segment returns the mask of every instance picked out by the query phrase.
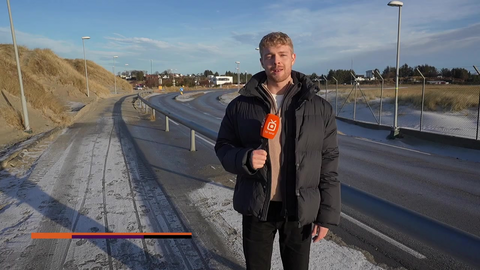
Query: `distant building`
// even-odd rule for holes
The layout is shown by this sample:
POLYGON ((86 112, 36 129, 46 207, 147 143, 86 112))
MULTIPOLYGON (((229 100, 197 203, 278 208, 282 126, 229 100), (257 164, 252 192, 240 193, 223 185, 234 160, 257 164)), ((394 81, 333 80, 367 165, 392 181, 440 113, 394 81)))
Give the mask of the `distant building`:
POLYGON ((228 83, 233 84, 233 77, 231 76, 213 76, 210 81, 215 85, 217 86, 222 85, 228 83))
POLYGON ((428 84, 438 84, 436 85, 443 84, 449 84, 449 82, 445 81, 441 81, 435 80, 437 81, 427 81, 428 84))
POLYGON ((366 71, 366 75, 365 77, 371 80, 375 80, 374 71, 375 70, 368 70, 366 71))
POLYGON ((161 75, 151 74, 153 75, 145 75, 145 84, 150 87, 156 87, 160 85, 162 85, 162 80, 161 75))
POLYGON ((357 81, 365 81, 366 80, 364 76, 362 75, 357 75, 356 80, 357 81))

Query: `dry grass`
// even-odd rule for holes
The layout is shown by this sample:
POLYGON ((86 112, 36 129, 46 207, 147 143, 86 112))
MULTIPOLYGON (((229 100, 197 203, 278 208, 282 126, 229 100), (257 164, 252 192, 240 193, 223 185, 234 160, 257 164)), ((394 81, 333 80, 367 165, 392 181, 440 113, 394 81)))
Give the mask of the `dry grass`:
MULTIPOLYGON (((424 106, 425 110, 436 111, 434 110, 453 111, 459 111, 478 106, 480 86, 450 85, 426 85, 425 90, 425 102, 424 106)), ((421 108, 422 96, 422 85, 413 85, 403 86, 401 85, 399 89, 399 104, 412 104, 417 108, 421 108)), ((369 86, 367 87, 360 86, 367 98, 367 100, 371 100, 379 98, 381 93, 380 87, 369 86)), ((385 86, 383 94, 384 98, 394 98, 395 92, 392 86, 385 86)), ((350 92, 353 86, 346 87, 344 86, 338 90, 345 99, 350 92)), ((354 98, 354 93, 352 93, 348 99, 348 102, 353 102, 354 98)), ((363 99, 359 90, 357 91, 357 98, 363 99)), ((330 90, 334 88, 329 88, 330 90)))
POLYGON ((4 119, 7 124, 14 128, 19 129, 23 129, 23 125, 22 116, 19 112, 10 107, 4 107, 0 108, 0 116, 4 119))
MULTIPOLYGON (((59 125, 68 124, 72 118, 67 113, 67 104, 71 98, 75 98, 79 101, 86 103, 90 102, 94 99, 86 99, 86 85, 84 65, 84 61, 77 59, 73 60, 60 58, 49 49, 37 49, 31 50, 20 45, 19 52, 24 90, 27 101, 30 106, 38 110, 44 115, 59 125)), ((0 91, 4 90, 13 95, 19 97, 20 95, 20 89, 14 51, 12 44, 0 44, 0 91)), ((107 97, 113 89, 114 75, 91 61, 87 61, 89 77, 89 81, 90 97, 107 97)), ((124 92, 132 92, 132 87, 128 82, 119 78, 117 80, 117 90, 124 92)), ((10 110, 15 110, 12 108, 2 110, 1 116, 6 119, 14 126, 18 126, 14 116, 10 110)))
MULTIPOLYGON (((22 70, 22 79, 26 98, 32 107, 41 110, 48 109, 55 113, 50 118, 55 122, 59 123, 64 121, 66 117, 64 113, 65 109, 63 105, 52 93, 47 91, 41 81, 30 72, 22 70)), ((0 80, 2 83, 0 91, 4 90, 15 96, 20 97, 20 87, 18 83, 18 75, 16 65, 2 57, 0 57, 0 70, 4 71, 0 73, 0 80)))
MULTIPOLYGON (((103 97, 110 95, 110 89, 113 88, 114 76, 112 73, 108 71, 91 61, 87 60, 87 69, 89 81, 89 87, 90 91, 94 91, 98 96, 103 97)), ((64 59, 73 69, 77 71, 80 76, 75 78, 71 77, 67 77, 61 78, 62 84, 69 84, 84 90, 86 92, 85 68, 84 59, 64 59)), ((117 77, 117 90, 122 89, 125 91, 132 91, 132 86, 127 81, 117 77)))

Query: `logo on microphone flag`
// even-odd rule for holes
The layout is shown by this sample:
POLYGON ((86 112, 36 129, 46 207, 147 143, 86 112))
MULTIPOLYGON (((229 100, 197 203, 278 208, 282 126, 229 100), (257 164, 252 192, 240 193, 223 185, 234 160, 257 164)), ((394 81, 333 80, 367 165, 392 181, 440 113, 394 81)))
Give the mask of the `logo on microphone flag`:
POLYGON ((277 115, 272 114, 268 114, 263 127, 261 136, 268 139, 273 139, 277 133, 278 131, 278 127, 280 119, 277 115))

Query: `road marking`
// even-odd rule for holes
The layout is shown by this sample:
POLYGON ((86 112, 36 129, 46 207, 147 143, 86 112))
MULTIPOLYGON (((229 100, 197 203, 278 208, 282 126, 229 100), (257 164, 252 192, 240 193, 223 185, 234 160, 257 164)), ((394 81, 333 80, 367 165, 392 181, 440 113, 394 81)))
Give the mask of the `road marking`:
POLYGON ((398 146, 388 144, 375 141, 369 139, 356 137, 356 139, 360 140, 377 144, 387 146, 394 148, 400 149, 408 151, 422 154, 430 156, 432 154, 424 152, 423 152, 416 150, 411 149, 398 146))
POLYGON ((346 219, 360 227, 377 236, 393 245, 419 259, 426 259, 426 256, 406 246, 401 243, 382 233, 357 220, 354 218, 342 212, 341 216, 346 219))
POLYGON ((200 139, 201 139, 209 144, 213 146, 214 146, 216 145, 205 138, 197 134, 195 134, 197 138, 198 137, 200 139))
POLYGON ((178 123, 174 121, 169 118, 169 122, 170 121, 176 125, 178 126, 179 124, 178 123))

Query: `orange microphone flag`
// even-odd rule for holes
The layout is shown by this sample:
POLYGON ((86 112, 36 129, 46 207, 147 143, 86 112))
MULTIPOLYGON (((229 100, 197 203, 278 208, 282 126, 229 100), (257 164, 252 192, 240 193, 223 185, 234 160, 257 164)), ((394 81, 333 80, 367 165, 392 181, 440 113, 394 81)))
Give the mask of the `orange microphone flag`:
POLYGON ((276 115, 272 114, 268 114, 263 126, 261 133, 261 136, 268 139, 273 139, 277 133, 280 122, 280 117, 276 115))

